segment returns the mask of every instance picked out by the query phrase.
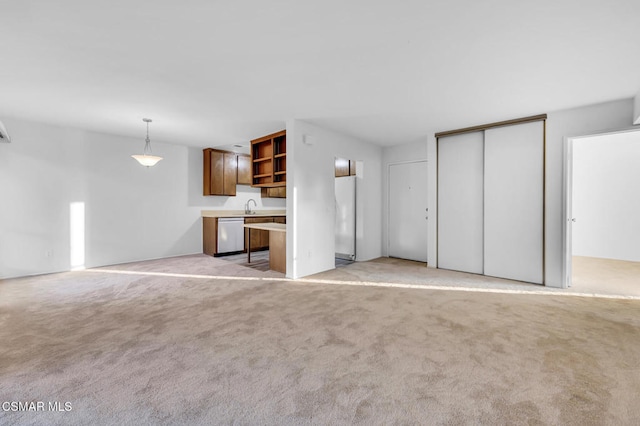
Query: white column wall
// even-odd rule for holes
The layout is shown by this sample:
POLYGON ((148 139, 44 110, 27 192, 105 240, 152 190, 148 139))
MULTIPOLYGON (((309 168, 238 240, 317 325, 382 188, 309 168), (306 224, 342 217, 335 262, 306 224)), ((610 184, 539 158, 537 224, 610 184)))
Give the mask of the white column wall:
POLYGON ((293 279, 335 268, 335 157, 356 160, 362 168, 362 176, 358 169, 357 190, 357 203, 356 257, 358 261, 374 259, 381 255, 381 166, 382 148, 300 120, 290 120, 287 124, 287 276, 293 279))

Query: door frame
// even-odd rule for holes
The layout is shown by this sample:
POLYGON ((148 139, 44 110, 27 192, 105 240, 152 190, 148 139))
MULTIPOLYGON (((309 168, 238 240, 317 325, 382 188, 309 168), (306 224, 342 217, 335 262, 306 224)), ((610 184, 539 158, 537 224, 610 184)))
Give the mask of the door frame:
POLYGON ((572 277, 572 225, 573 169, 573 143, 588 138, 640 131, 640 127, 634 126, 619 129, 605 130, 584 135, 564 137, 563 142, 563 175, 562 184, 563 202, 562 211, 563 215, 562 236, 562 267, 561 288, 567 288, 571 287, 572 277))
MULTIPOLYGON (((390 257, 389 253, 390 247, 391 209, 391 166, 398 165, 410 164, 415 163, 420 163, 424 162, 427 167, 427 177, 429 173, 428 171, 429 163, 427 158, 423 159, 409 160, 403 161, 399 161, 388 163, 387 168, 387 233, 387 257, 390 257)), ((427 217, 430 217, 428 209, 429 205, 428 181, 425 189, 427 197, 427 217)), ((427 226, 427 233, 426 237, 427 241, 427 254, 428 252, 429 230, 429 226, 427 226)))

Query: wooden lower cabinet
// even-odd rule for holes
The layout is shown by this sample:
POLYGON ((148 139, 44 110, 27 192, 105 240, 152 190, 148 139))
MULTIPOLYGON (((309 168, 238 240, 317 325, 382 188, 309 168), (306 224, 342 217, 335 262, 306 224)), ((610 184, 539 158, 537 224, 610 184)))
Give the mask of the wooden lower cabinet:
POLYGON ((269 255, 270 259, 270 269, 276 271, 286 274, 286 232, 270 231, 270 251, 269 255))
POLYGON ((203 217, 203 253, 212 256, 217 254, 217 228, 218 218, 208 217, 203 217))
MULTIPOLYGON (((251 242, 250 246, 252 252, 256 251, 265 250, 269 249, 269 231, 262 230, 252 229, 250 233, 251 235, 251 242)), ((274 217, 261 217, 251 218, 245 217, 245 224, 254 223, 270 223, 274 221, 274 217)), ((249 230, 245 228, 245 252, 248 246, 249 230)))
MULTIPOLYGON (((203 253, 209 255, 213 256, 217 254, 218 217, 202 217, 203 233, 203 253)), ((251 252, 269 249, 270 242, 269 231, 252 229, 251 232, 251 252)), ((270 216, 268 217, 245 217, 245 223, 286 223, 286 216, 270 216)), ((248 229, 245 229, 245 252, 247 251, 248 243, 248 229)))

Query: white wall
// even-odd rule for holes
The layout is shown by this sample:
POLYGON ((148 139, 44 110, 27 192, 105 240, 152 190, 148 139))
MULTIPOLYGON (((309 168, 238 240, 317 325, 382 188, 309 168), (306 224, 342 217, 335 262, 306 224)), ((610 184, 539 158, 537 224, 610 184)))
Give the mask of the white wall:
POLYGON ((165 157, 157 166, 146 169, 129 156, 141 152, 144 146, 143 134, 139 138, 128 138, 48 125, 24 120, 2 118, 12 137, 12 144, 0 144, 0 278, 4 278, 70 270, 70 203, 83 202, 85 210, 85 267, 92 267, 118 263, 202 252, 202 244, 200 210, 214 208, 242 209, 247 198, 254 197, 261 207, 283 208, 284 200, 269 200, 261 204, 259 190, 241 186, 239 197, 202 197, 202 150, 152 141, 154 153, 165 157))
POLYGON ((640 198, 637 191, 640 183, 640 131, 576 139, 573 144, 573 215, 577 220, 573 225, 573 255, 636 261, 640 261, 640 198))
MULTIPOLYGON (((427 138, 412 143, 387 147, 384 148, 382 154, 382 203, 383 207, 382 212, 382 256, 388 256, 388 250, 389 238, 388 240, 389 226, 388 220, 389 214, 389 165, 394 164, 412 161, 427 160, 427 138)), ((423 191, 428 192, 426 183, 423 191)), ((430 235, 436 235, 429 230, 430 235)), ((431 251, 430 244, 427 251, 431 251)))
MULTIPOLYGON (((633 109, 633 99, 624 99, 610 102, 548 113, 546 125, 546 161, 545 216, 545 285, 552 287, 561 287, 562 267, 563 256, 562 251, 562 226, 564 221, 562 207, 563 185, 562 181, 563 163, 563 142, 565 137, 593 134, 606 130, 625 128, 631 124, 633 109)), ((437 252, 436 240, 437 224, 435 213, 437 208, 437 167, 429 167, 429 180, 428 184, 430 217, 429 226, 429 244, 428 261, 430 267, 436 266, 437 252)), ((437 159, 436 139, 429 137, 427 144, 427 158, 437 159)), ((504 117, 507 119, 515 117, 504 117)))
MULTIPOLYGON (((562 274, 562 227, 563 223, 562 200, 563 142, 565 137, 593 134, 606 130, 625 128, 631 125, 634 99, 624 99, 610 102, 548 113, 546 128, 546 208, 545 212, 546 224, 545 257, 545 285, 553 287, 560 287, 562 274)), ((435 213, 437 209, 437 168, 430 163, 429 171, 428 194, 430 216, 429 227, 429 243, 428 260, 430 268, 436 266, 437 252, 436 240, 437 224, 435 213)), ((415 158, 424 158, 425 152, 420 142, 401 146, 385 148, 383 161, 385 171, 389 163, 411 160, 415 158)), ((431 159, 434 164, 437 155, 436 140, 433 135, 428 135, 426 146, 426 158, 431 159)), ((384 219, 383 253, 387 245, 386 216, 388 212, 388 201, 384 192, 383 212, 384 219)), ((385 188, 387 184, 386 180, 388 172, 384 172, 385 188)), ((576 142, 574 146, 581 142, 576 142)))
POLYGON ((381 148, 300 120, 291 120, 287 124, 287 276, 293 278, 301 277, 335 268, 335 157, 345 158, 362 162, 362 175, 358 169, 357 192, 356 260, 361 261, 376 258, 381 255, 381 183, 381 160, 382 152, 381 148), (312 141, 312 145, 303 144, 304 139, 312 141))
POLYGON ((546 136, 546 194, 545 223, 546 229, 545 252, 545 285, 552 287, 562 287, 562 267, 563 255, 562 251, 563 233, 562 228, 564 219, 562 210, 563 190, 562 176, 563 170, 563 142, 565 137, 589 135, 603 131, 624 128, 631 125, 633 106, 632 98, 548 113, 546 136))

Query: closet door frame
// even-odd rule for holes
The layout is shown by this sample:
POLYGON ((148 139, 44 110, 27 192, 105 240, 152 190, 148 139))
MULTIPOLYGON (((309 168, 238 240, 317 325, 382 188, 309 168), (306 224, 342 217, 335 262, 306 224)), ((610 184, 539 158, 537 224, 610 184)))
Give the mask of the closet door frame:
MULTIPOLYGON (((531 116, 480 125, 453 130, 435 133, 436 141, 436 199, 438 199, 438 186, 437 178, 439 171, 439 150, 440 138, 466 133, 483 131, 493 128, 520 124, 539 121, 543 121, 543 155, 542 168, 543 186, 542 191, 543 195, 542 202, 542 285, 546 284, 546 125, 547 113, 531 116)), ((440 206, 436 210, 436 239, 435 243, 436 249, 436 267, 439 267, 437 247, 438 248, 438 223, 440 206)))

